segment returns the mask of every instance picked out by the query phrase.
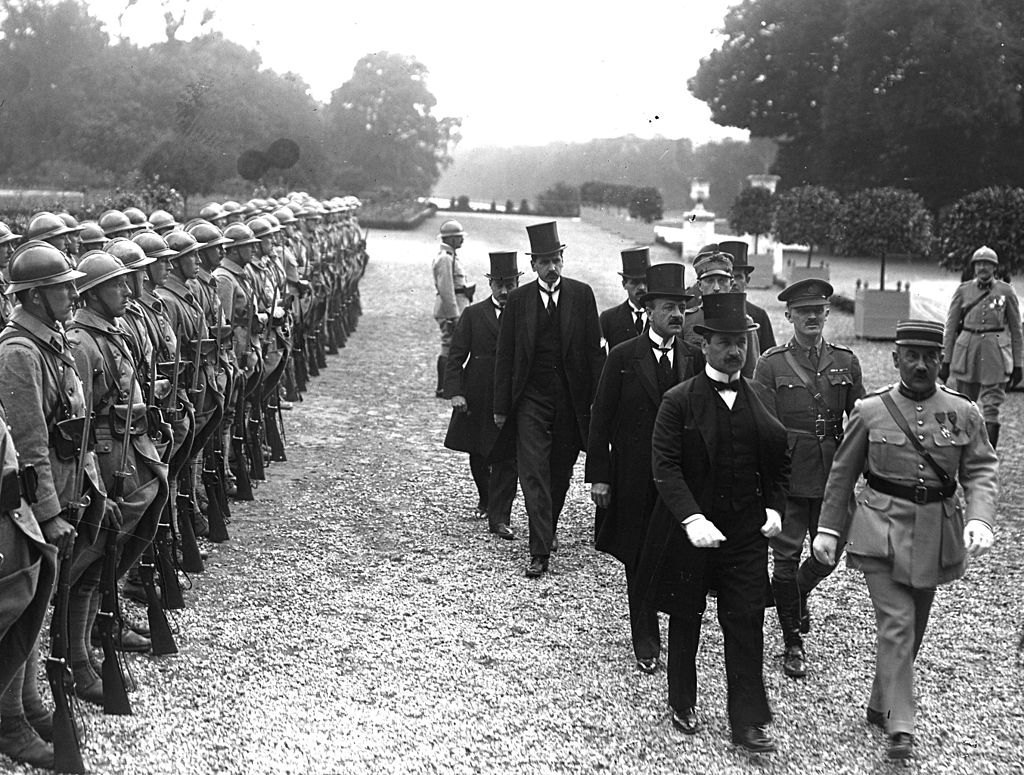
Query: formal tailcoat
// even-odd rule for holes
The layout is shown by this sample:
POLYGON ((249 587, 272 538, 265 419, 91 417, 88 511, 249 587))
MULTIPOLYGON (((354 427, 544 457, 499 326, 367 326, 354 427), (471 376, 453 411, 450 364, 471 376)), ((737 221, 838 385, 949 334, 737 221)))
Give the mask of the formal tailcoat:
POLYGON ((944 338, 945 359, 950 360, 952 373, 962 381, 990 385, 1004 383, 1013 368, 1022 366, 1022 339, 1021 320, 1018 299, 1011 285, 994 278, 985 298, 978 300, 986 291, 974 280, 961 284, 954 293, 947 316, 944 338), (963 314, 963 310, 973 304, 970 310, 963 314), (962 316, 962 329, 957 334, 962 316))
POLYGON ((998 497, 998 461, 987 435, 979 408, 965 396, 941 386, 929 397, 918 401, 904 396, 895 385, 858 400, 830 471, 819 521, 819 529, 840 535, 850 531, 846 548, 848 566, 865 569, 890 567, 894 581, 915 588, 931 588, 963 576, 965 567, 964 524, 974 518, 993 525, 998 497), (924 504, 878 492, 870 486, 863 487, 851 513, 848 500, 861 474, 866 471, 898 485, 940 487, 940 477, 915 449, 881 400, 884 393, 889 394, 927 453, 963 487, 964 503, 956 497, 924 504))
MULTIPOLYGON (((747 536, 760 529, 765 519, 763 512, 756 516, 757 525, 738 522, 728 510, 715 508, 716 472, 712 464, 717 452, 716 403, 720 399, 706 374, 702 373, 668 391, 663 398, 655 423, 652 439, 652 471, 659 495, 641 551, 637 577, 638 592, 667 613, 692 613, 679 606, 679 580, 684 569, 702 564, 701 552, 730 550, 747 536), (700 549, 692 546, 681 523, 693 514, 704 514, 727 538, 720 549, 700 549)), ((741 377, 740 389, 749 405, 757 438, 757 472, 759 487, 755 495, 765 507, 783 513, 790 472, 787 433, 774 414, 772 396, 760 384, 741 377)), ((756 560, 766 562, 766 554, 761 553, 756 560)))
MULTIPOLYGON (((595 299, 590 285, 563 276, 560 281, 559 315, 563 361, 569 396, 582 443, 585 450, 589 431, 591 405, 605 359, 595 299)), ((538 312, 542 311, 538 284, 536 280, 514 290, 510 294, 500 321, 495 367, 495 385, 494 412, 512 419, 526 388, 535 353, 538 312)))
POLYGON ((500 432, 493 420, 495 363, 499 326, 499 320, 492 298, 488 298, 470 306, 463 312, 454 332, 445 374, 444 395, 449 399, 460 394, 467 400, 467 412, 453 411, 444 443, 446 448, 501 460, 514 456, 514 441, 509 424, 500 432))
POLYGON ((599 321, 602 334, 609 351, 619 344, 638 336, 636 329, 636 318, 632 307, 627 299, 623 303, 605 310, 599 315, 599 321))
MULTIPOLYGON (((653 347, 648 335, 633 338, 612 348, 604 367, 593 406, 586 460, 585 481, 611 484, 610 505, 606 508, 598 508, 595 517, 595 545, 598 550, 611 554, 629 567, 635 567, 657 493, 651 471, 651 439, 662 395, 658 380, 656 356, 661 356, 653 347)), ((686 381, 704 368, 702 352, 678 337, 675 341, 673 366, 676 384, 686 381)))

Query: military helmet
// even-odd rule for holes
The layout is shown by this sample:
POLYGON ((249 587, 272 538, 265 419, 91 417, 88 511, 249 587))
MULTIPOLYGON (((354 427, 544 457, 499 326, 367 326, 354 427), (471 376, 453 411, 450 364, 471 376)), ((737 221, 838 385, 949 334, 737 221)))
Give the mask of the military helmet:
POLYGON ((140 209, 136 207, 129 207, 122 211, 128 218, 134 228, 151 228, 152 224, 147 218, 144 212, 140 209))
POLYGON ((280 230, 279 227, 275 228, 271 223, 262 216, 258 216, 250 219, 245 224, 250 228, 254 236, 259 239, 267 237, 280 230))
POLYGON ((248 218, 257 214, 262 210, 255 199, 251 199, 243 205, 241 210, 243 217, 248 218))
POLYGON ((259 217, 267 221, 273 228, 275 232, 282 230, 281 223, 275 215, 271 213, 265 213, 259 217))
POLYGON ((172 257, 173 260, 197 251, 201 246, 195 237, 191 234, 179 229, 176 229, 165 235, 165 240, 169 249, 175 251, 175 256, 172 257))
POLYGON ((439 234, 441 238, 448 237, 454 237, 458 236, 465 237, 466 233, 459 222, 453 219, 449 219, 442 223, 439 230, 439 234))
POLYGON ((172 214, 165 210, 161 209, 157 209, 150 214, 149 219, 153 229, 159 232, 160 229, 168 229, 180 226, 172 214))
POLYGON ((226 215, 232 215, 236 213, 241 213, 243 210, 243 206, 238 202, 234 200, 228 200, 222 204, 222 209, 226 215))
POLYGON ((104 233, 108 237, 114 236, 137 228, 125 214, 119 210, 111 209, 102 213, 98 218, 98 222, 104 233))
POLYGON ((297 219, 294 212, 285 205, 274 210, 272 214, 275 216, 282 225, 287 225, 296 223, 297 219))
POLYGON ((301 215, 304 209, 302 205, 294 201, 289 201, 285 206, 292 211, 292 212, 297 218, 301 215))
POLYGON ((11 257, 8 269, 10 280, 5 293, 12 294, 25 289, 57 285, 76 280, 85 275, 72 267, 64 253, 52 245, 40 240, 30 240, 15 250, 11 257))
POLYGON ((211 202, 205 205, 200 209, 199 214, 200 217, 212 222, 226 218, 228 214, 219 203, 211 202))
POLYGON ((100 246, 104 244, 108 239, 102 228, 96 221, 86 221, 81 224, 80 240, 83 246, 95 245, 100 246))
POLYGON ((322 218, 321 208, 316 205, 308 205, 302 208, 302 212, 298 214, 299 218, 314 220, 321 220, 322 218))
POLYGON ((82 275, 76 279, 77 290, 82 293, 96 287, 109 280, 131 273, 133 269, 126 267, 119 258, 102 250, 90 250, 81 256, 78 266, 78 270, 82 275))
POLYGON ((259 239, 255 237, 252 230, 246 225, 242 223, 232 223, 224 231, 224 237, 232 241, 227 246, 228 249, 240 246, 258 243, 259 239))
POLYGON ((199 249, 202 249, 231 244, 231 240, 224 237, 223 232, 216 226, 207 222, 200 221, 186 227, 186 231, 194 237, 199 244, 199 249))
POLYGON ((146 255, 157 259, 162 258, 168 258, 174 256, 175 252, 169 248, 166 242, 162 236, 151 231, 146 231, 135 235, 132 239, 145 251, 146 255))
POLYGON ((117 237, 104 244, 103 251, 119 259, 127 267, 134 271, 153 263, 157 260, 155 256, 147 256, 142 247, 134 241, 125 237, 117 237))
POLYGON ((23 235, 14 233, 6 223, 0 222, 0 245, 17 240, 21 239, 23 235))
POLYGON ((73 231, 59 216, 51 212, 45 211, 36 214, 31 218, 25 234, 26 240, 45 240, 69 233, 73 231))
POLYGON ((80 232, 82 228, 77 219, 72 215, 65 211, 63 211, 57 214, 72 232, 80 232))

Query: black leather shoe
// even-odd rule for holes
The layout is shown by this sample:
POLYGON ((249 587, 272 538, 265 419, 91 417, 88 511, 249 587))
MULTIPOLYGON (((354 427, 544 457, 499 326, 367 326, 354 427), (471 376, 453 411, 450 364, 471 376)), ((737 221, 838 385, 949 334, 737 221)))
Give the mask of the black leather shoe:
POLYGON ((866 711, 866 718, 868 723, 877 727, 884 731, 886 728, 886 719, 885 714, 870 707, 868 707, 866 711))
POLYGON ((103 688, 102 679, 90 670, 80 670, 76 668, 73 670, 74 676, 74 692, 77 697, 82 700, 98 706, 103 706, 103 688))
POLYGON ((44 741, 23 716, 18 717, 5 717, 0 728, 0 753, 4 754, 17 762, 30 764, 35 767, 52 770, 54 766, 54 752, 51 744, 44 741))
POLYGON ((731 738, 733 743, 740 746, 749 752, 758 753, 772 752, 776 751, 776 745, 765 725, 752 725, 733 729, 731 738))
POLYGON ((796 645, 786 646, 783 662, 784 673, 788 676, 794 678, 801 678, 806 676, 807 670, 805 654, 802 646, 796 645))
POLYGON ((685 734, 692 735, 697 733, 700 729, 700 723, 694 708, 690 707, 682 711, 674 711, 672 717, 672 723, 677 729, 685 734))
POLYGON ((121 590, 122 597, 126 598, 145 605, 148 603, 148 600, 145 589, 141 583, 126 579, 123 584, 121 590))
POLYGON ((548 558, 539 556, 533 556, 531 562, 526 571, 526 576, 530 578, 538 578, 545 572, 548 570, 548 558))
POLYGON ((657 656, 652 658, 644 658, 636 660, 637 668, 642 672, 648 674, 653 674, 657 671, 659 664, 659 660, 657 656))
POLYGON ((131 629, 126 627, 121 630, 119 639, 115 634, 114 645, 115 649, 122 652, 139 653, 146 653, 151 650, 152 644, 149 638, 135 632, 131 629))
POLYGON ((895 760, 905 760, 911 758, 913 754, 913 735, 903 732, 899 732, 890 736, 887 753, 887 758, 895 760))
POLYGON ((492 532, 502 539, 510 540, 514 539, 514 532, 510 527, 510 526, 504 523, 499 523, 492 532))

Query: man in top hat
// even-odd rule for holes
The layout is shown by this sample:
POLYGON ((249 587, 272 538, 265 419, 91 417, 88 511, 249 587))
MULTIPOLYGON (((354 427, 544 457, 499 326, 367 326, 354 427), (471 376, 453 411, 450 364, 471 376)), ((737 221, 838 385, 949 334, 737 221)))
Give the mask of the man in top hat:
POLYGON ((771 541, 773 560, 772 588, 785 645, 784 674, 796 678, 806 676, 806 661, 802 636, 811 628, 806 602, 811 591, 835 568, 821 565, 812 555, 800 563, 805 536, 815 537, 826 480, 835 452, 843 436, 843 418, 852 412, 855 401, 864 395, 861 366, 850 348, 825 341, 822 334, 829 315, 832 286, 821 279, 805 279, 789 285, 777 297, 786 304, 786 317, 793 327, 793 335, 788 343, 770 349, 759 358, 753 378, 773 394, 777 414, 789 434, 793 470, 800 473, 790 481, 782 533, 771 541))
POLYGON ((955 380, 955 387, 980 405, 993 448, 997 445, 999 434, 999 412, 1005 397, 1005 390, 1020 383, 1022 378, 1022 341, 1021 320, 1017 296, 1009 283, 995 278, 999 257, 990 247, 984 246, 975 251, 971 259, 975 279, 961 284, 954 293, 947 316, 944 337, 944 359, 938 374, 940 380, 947 381, 952 376, 955 380))
POLYGON ((531 265, 538 279, 512 291, 501 317, 495 368, 494 423, 501 429, 507 421, 514 422, 519 476, 529 520, 531 561, 526 575, 537 578, 548 569, 549 554, 555 549, 557 523, 579 452, 586 448, 591 405, 605 357, 594 295, 589 285, 562 276, 564 246, 559 239, 555 221, 527 226, 531 247, 531 265))
POLYGON ((634 579, 640 549, 657 496, 651 469, 651 438, 657 413, 664 392, 702 370, 704 362, 701 351, 681 338, 688 294, 685 289, 684 268, 682 264, 668 263, 648 267, 644 284, 648 291, 640 297, 650 324, 645 333, 611 348, 594 400, 586 459, 586 481, 591 483, 591 497, 597 507, 595 523, 595 547, 621 560, 625 569, 633 650, 638 669, 652 674, 659 664, 661 639, 656 609, 636 596, 634 579))
MULTIPOLYGON (((740 241, 723 241, 718 244, 718 249, 730 255, 733 262, 733 288, 739 292, 746 293, 750 275, 754 272, 754 267, 748 263, 748 255, 749 247, 747 243, 740 241)), ((766 311, 752 302, 748 298, 746 302, 746 313, 759 326, 757 333, 760 354, 777 345, 772 326, 766 311)))
POLYGON ((491 292, 487 299, 465 309, 454 331, 445 373, 445 396, 450 400, 453 412, 444 444, 447 448, 469 453, 471 472, 478 491, 478 512, 487 516, 490 531, 505 539, 514 538, 510 517, 517 484, 515 449, 510 426, 500 429, 495 425, 493 414, 495 362, 499 325, 509 295, 520 283, 516 252, 490 252, 490 272, 487 276, 491 292))
POLYGON ((432 265, 433 278, 436 291, 434 310, 434 317, 438 324, 441 332, 441 351, 437 361, 437 381, 436 394, 438 398, 443 397, 446 362, 455 327, 462 312, 471 303, 475 285, 467 287, 465 273, 457 256, 457 251, 462 245, 466 234, 459 222, 454 220, 447 220, 441 224, 439 232, 440 246, 432 265))
POLYGON ((897 324, 893 363, 900 376, 899 382, 872 393, 857 402, 829 474, 813 552, 821 564, 834 565, 841 537, 847 535, 847 565, 862 570, 876 614, 877 634, 875 678, 867 708, 867 721, 888 733, 888 757, 902 760, 912 756, 915 730, 913 664, 920 648, 937 586, 963 576, 968 555, 978 557, 991 547, 997 498, 998 459, 983 427, 983 414, 968 398, 936 383, 944 334, 941 322, 911 320, 897 324), (867 481, 851 511, 851 497, 862 472, 867 481), (963 490, 963 501, 956 497, 958 481, 963 490))
POLYGON ((628 298, 623 302, 602 312, 599 318, 602 335, 609 351, 618 344, 642 334, 647 323, 646 310, 642 298, 646 290, 646 270, 650 266, 649 247, 635 247, 621 251, 622 271, 619 273, 628 298))
MULTIPOLYGON (((694 260, 693 265, 698 278, 697 287, 701 301, 696 307, 689 307, 684 325, 684 338, 692 344, 701 347, 703 339, 696 330, 696 326, 702 324, 704 318, 703 307, 703 299, 710 295, 734 292, 732 256, 720 250, 716 243, 703 247, 694 260)), ((742 371, 745 377, 752 377, 760 349, 756 326, 747 332, 748 344, 742 371)))
POLYGON ((742 376, 749 332, 755 328, 744 312, 744 293, 712 294, 704 298, 704 319, 698 326, 706 366, 702 373, 666 392, 655 422, 652 443, 652 469, 660 497, 646 534, 637 575, 637 593, 656 602, 660 609, 670 614, 668 660, 669 699, 675 726, 687 735, 698 732, 696 660, 701 624, 709 588, 717 589, 718 620, 724 634, 729 718, 733 742, 753 753, 776 750, 766 725, 772 720, 763 680, 763 621, 768 592, 767 558, 768 540, 779 534, 790 467, 786 432, 773 413, 773 397, 763 386, 742 376))

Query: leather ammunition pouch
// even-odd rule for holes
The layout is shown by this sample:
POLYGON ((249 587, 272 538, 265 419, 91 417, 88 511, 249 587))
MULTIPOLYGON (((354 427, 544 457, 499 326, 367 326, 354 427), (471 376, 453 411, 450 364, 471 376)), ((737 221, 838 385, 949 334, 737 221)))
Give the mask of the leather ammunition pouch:
MULTIPOLYGON (((75 417, 56 422, 50 432, 50 445, 54 450, 59 460, 64 461, 76 460, 81 446, 85 421, 85 417, 75 417)), ((87 449, 92 450, 95 446, 95 437, 92 433, 87 441, 87 449)))
POLYGON ((126 404, 112 405, 108 415, 111 434, 116 438, 124 438, 126 422, 131 426, 128 431, 130 435, 142 435, 149 431, 147 405, 140 403, 130 407, 126 404))
POLYGON ((15 510, 20 507, 22 494, 22 482, 18 471, 13 469, 4 473, 0 481, 0 511, 7 512, 15 510))

